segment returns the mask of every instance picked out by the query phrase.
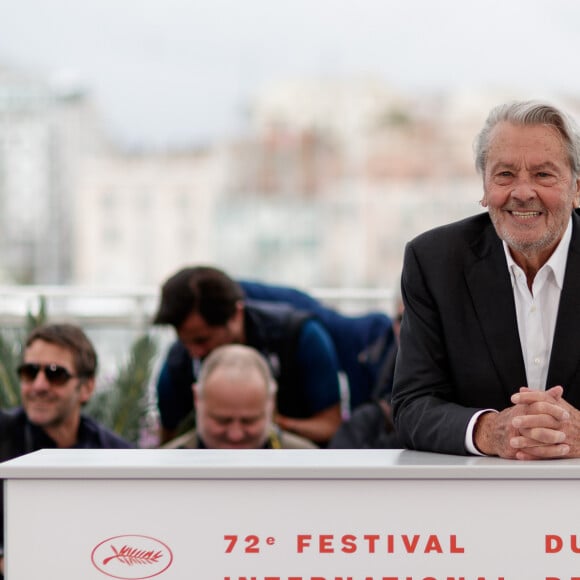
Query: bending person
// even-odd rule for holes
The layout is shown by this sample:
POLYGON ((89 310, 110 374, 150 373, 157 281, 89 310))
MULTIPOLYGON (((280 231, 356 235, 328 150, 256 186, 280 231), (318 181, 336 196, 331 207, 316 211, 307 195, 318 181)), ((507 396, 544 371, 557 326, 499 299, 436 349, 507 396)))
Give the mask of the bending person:
POLYGON ((266 359, 278 384, 276 400, 277 412, 276 421, 283 429, 293 432, 320 444, 325 444, 333 435, 341 422, 338 361, 332 340, 322 325, 310 314, 286 304, 266 303, 245 299, 239 284, 217 268, 199 266, 182 269, 166 281, 162 288, 161 301, 155 320, 156 324, 172 324, 179 339, 171 348, 161 370, 157 385, 158 404, 162 426, 162 443, 175 436, 181 423, 195 410, 191 386, 197 379, 203 360, 218 346, 235 343, 248 345, 259 351, 266 359))

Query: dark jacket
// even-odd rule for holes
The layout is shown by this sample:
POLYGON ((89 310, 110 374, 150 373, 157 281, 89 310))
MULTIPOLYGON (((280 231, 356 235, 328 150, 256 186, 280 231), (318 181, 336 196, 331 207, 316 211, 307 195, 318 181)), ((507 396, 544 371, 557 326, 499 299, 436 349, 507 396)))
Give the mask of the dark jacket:
MULTIPOLYGON (((468 423, 476 411, 489 408, 501 410, 511 405, 510 396, 527 384, 526 372, 520 343, 514 298, 503 246, 487 213, 426 232, 410 242, 405 251, 401 288, 406 309, 402 320, 392 400, 396 428, 405 445, 414 449, 466 455, 464 440, 468 423)), ((577 211, 572 214, 573 227, 563 288, 561 293, 546 386, 563 385, 565 399, 576 408, 580 408, 580 342, 577 337, 580 326, 580 218, 577 211)))
POLYGON ((354 410, 349 418, 341 424, 328 446, 329 448, 344 449, 374 449, 399 448, 403 446, 395 431, 392 416, 392 408, 390 402, 393 377, 397 352, 397 345, 391 350, 383 366, 371 401, 361 404, 354 410))

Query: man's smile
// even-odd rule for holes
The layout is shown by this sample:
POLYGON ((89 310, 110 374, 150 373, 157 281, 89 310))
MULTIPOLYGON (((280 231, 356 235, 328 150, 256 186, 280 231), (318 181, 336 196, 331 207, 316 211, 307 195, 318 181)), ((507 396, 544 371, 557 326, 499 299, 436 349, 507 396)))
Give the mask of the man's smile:
POLYGON ((514 210, 510 211, 508 210, 514 217, 523 218, 523 219, 536 217, 541 215, 542 213, 543 212, 537 211, 516 211, 514 210))

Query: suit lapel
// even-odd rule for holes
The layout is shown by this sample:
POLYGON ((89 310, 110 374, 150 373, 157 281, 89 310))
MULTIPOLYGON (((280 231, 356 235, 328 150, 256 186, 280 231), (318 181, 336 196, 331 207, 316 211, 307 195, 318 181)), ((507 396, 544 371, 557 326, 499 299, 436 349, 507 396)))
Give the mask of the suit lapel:
POLYGON ((473 249, 476 256, 474 263, 466 267, 465 274, 467 285, 473 301, 476 313, 492 359, 504 390, 508 396, 527 383, 519 335, 512 287, 502 244, 490 222, 480 239, 473 244, 473 249))
POLYGON ((547 383, 548 388, 555 385, 561 385, 565 387, 572 387, 572 380, 578 369, 580 362, 580 230, 580 219, 577 213, 573 213, 573 229, 568 256, 563 288, 561 294, 551 355, 547 383))

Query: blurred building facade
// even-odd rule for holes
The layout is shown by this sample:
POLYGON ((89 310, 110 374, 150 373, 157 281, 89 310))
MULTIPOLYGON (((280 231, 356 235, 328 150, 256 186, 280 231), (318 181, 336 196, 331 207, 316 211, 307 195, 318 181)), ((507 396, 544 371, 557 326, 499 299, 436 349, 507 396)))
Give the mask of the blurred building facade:
POLYGON ((214 226, 215 199, 222 187, 220 183, 223 177, 222 160, 217 150, 170 153, 126 153, 118 152, 86 159, 78 186, 78 203, 76 208, 73 279, 79 285, 130 286, 155 285, 182 265, 213 259, 210 249, 214 226))
POLYGON ((76 196, 76 185, 83 158, 100 150, 104 145, 96 113, 88 96, 80 87, 0 66, 0 277, 4 282, 55 284, 73 282, 72 267, 74 252, 72 241, 76 196))
POLYGON ((129 153, 106 145, 87 96, 79 91, 58 91, 49 84, 2 70, 0 76, 0 266, 4 281, 92 286, 156 286, 176 269, 186 264, 212 263, 233 275, 304 287, 397 288, 405 242, 421 231, 480 211, 481 181, 473 166, 472 142, 490 108, 511 95, 459 93, 433 96, 400 94, 376 79, 304 80, 275 83, 261 91, 250 106, 246 133, 233 141, 213 144, 202 150, 129 153))
MULTIPOLYGON (((472 95, 454 96, 463 106, 461 117, 454 117, 457 103, 451 103, 451 97, 415 98, 395 93, 388 87, 374 80, 308 81, 277 84, 267 88, 257 98, 252 111, 252 135, 231 149, 228 183, 218 214, 231 225, 238 219, 248 224, 253 214, 255 227, 222 228, 230 238, 223 246, 243 248, 253 261, 252 269, 261 278, 270 279, 273 271, 281 282, 336 287, 397 287, 404 244, 412 237, 427 228, 480 211, 481 186, 473 165, 471 143, 488 110, 487 103, 469 106, 472 95)), ((225 248, 219 254, 224 261, 228 260, 225 248)), ((235 263, 248 263, 239 256, 235 263)))

